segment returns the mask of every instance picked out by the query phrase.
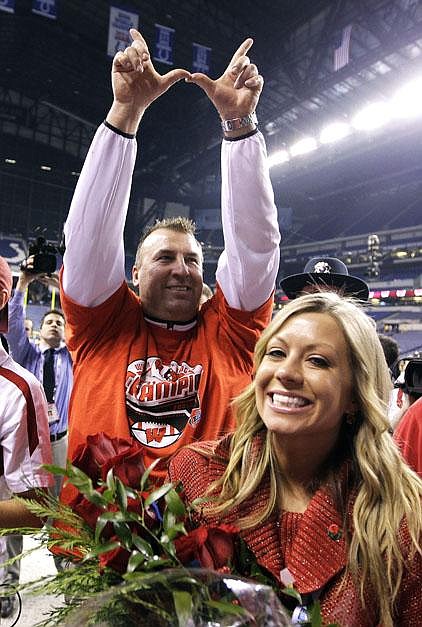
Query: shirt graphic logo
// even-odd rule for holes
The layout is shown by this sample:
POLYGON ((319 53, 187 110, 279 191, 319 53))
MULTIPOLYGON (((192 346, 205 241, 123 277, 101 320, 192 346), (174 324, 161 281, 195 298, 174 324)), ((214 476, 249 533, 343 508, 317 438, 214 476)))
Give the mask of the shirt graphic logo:
POLYGON ((125 388, 127 412, 131 433, 143 445, 152 448, 164 448, 172 445, 180 438, 187 424, 195 427, 201 417, 200 405, 198 393, 201 376, 203 369, 201 365, 191 366, 185 362, 179 363, 175 361, 164 363, 159 357, 150 357, 146 360, 137 360, 130 363, 127 369, 125 388))

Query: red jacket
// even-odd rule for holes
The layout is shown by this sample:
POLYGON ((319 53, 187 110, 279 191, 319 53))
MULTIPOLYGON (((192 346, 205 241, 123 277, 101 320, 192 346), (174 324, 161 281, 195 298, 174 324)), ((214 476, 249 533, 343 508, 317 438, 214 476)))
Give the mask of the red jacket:
MULTIPOLYGON (((372 590, 365 590, 366 608, 362 604, 359 591, 349 575, 345 574, 347 551, 344 534, 339 538, 332 538, 332 524, 342 530, 343 521, 326 487, 322 486, 315 494, 303 514, 284 513, 281 518, 275 514, 257 528, 240 532, 243 538, 255 555, 259 563, 270 571, 280 581, 280 570, 287 567, 294 578, 296 589, 302 594, 321 592, 319 596, 323 618, 327 621, 337 623, 343 627, 374 627, 379 625, 379 611, 372 590), (298 523, 292 534, 288 529, 291 516, 298 518, 298 523), (292 538, 286 547, 286 540, 280 532, 281 528, 292 538)), ((169 477, 171 481, 182 480, 187 502, 191 501, 203 495, 208 485, 223 473, 228 455, 229 435, 213 445, 217 457, 208 460, 200 454, 188 449, 181 450, 169 464, 169 477)), ((422 624, 422 558, 417 554, 405 572, 397 599, 394 627, 416 627, 422 624)), ((262 505, 268 499, 269 483, 267 479, 260 491, 224 518, 224 522, 234 523, 240 514, 244 516, 262 505)), ((408 552, 411 542, 404 522, 399 532, 404 553, 408 552)), ((346 523, 352 529, 351 508, 346 523)), ((208 521, 217 522, 216 517, 208 521)))
POLYGON ((406 412, 400 422, 394 434, 394 438, 400 447, 404 458, 409 465, 414 470, 422 477, 422 398, 420 398, 412 404, 406 412))

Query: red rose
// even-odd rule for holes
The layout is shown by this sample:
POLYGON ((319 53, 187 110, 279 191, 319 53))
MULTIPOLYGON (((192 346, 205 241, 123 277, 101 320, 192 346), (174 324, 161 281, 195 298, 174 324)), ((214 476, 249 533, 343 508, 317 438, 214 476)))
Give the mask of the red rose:
POLYGON ((105 481, 109 470, 113 467, 114 476, 119 478, 125 485, 136 489, 140 487, 140 481, 145 469, 142 452, 138 445, 131 445, 130 447, 126 448, 109 459, 101 466, 101 478, 105 481))
MULTIPOLYGON (((126 572, 128 563, 130 556, 130 552, 120 546, 105 553, 99 554, 99 566, 101 571, 106 567, 110 568, 119 573, 123 574, 126 572)), ((119 540, 115 535, 109 539, 112 540, 119 540)))
POLYGON ((88 475, 92 480, 95 486, 100 478, 105 481, 109 470, 113 467, 114 475, 117 477, 126 485, 133 488, 139 488, 141 478, 145 470, 142 452, 138 444, 118 437, 111 438, 106 434, 101 432, 94 435, 87 436, 86 443, 78 447, 75 453, 72 463, 88 475))
MULTIPOLYGON (((119 511, 118 505, 112 504, 108 504, 107 509, 103 509, 94 504, 79 493, 69 504, 72 510, 76 513, 94 530, 96 526, 98 517, 105 512, 115 512, 119 511)), ((141 514, 141 506, 138 499, 128 498, 127 507, 127 511, 134 513, 141 514)), ((105 539, 109 539, 113 532, 112 522, 108 522, 102 531, 101 537, 105 539)), ((148 527, 152 527, 152 525, 155 521, 151 520, 146 513, 145 518, 145 523, 148 527)), ((137 523, 130 523, 130 527, 133 532, 140 528, 137 523)), ((106 487, 103 487, 96 490, 100 493, 104 491, 106 487)))
POLYGON ((328 534, 330 538, 337 541, 341 539, 342 535, 342 531, 340 527, 335 523, 333 523, 329 525, 328 530, 328 534))
POLYGON ((207 527, 203 526, 193 530, 186 535, 175 540, 176 555, 185 566, 194 561, 198 561, 202 567, 217 570, 223 568, 232 560, 234 552, 234 536, 239 531, 236 527, 223 524, 223 525, 207 527))

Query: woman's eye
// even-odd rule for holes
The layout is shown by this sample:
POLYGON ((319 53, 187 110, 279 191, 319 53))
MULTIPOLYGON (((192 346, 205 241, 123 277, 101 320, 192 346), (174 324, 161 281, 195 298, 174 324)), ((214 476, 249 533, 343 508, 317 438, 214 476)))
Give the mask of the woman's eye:
POLYGON ((271 348, 273 349, 269 349, 266 354, 271 357, 277 358, 281 358, 285 356, 285 351, 281 349, 277 348, 271 348))
POLYGON ((330 365, 329 364, 327 360, 325 358, 317 356, 312 356, 308 359, 312 362, 311 363, 319 367, 326 368, 330 365))

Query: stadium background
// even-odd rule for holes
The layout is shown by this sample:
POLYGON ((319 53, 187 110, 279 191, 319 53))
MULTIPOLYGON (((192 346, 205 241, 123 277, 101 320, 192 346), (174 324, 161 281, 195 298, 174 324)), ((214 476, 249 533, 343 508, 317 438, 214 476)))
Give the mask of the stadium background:
MULTIPOLYGON (((283 236, 279 278, 301 271, 310 256, 329 255, 343 259, 351 272, 369 282, 371 293, 369 310, 380 329, 398 339, 403 355, 417 355, 422 348, 422 6, 420 0, 317 0, 249 1, 213 2, 204 0, 130 1, 130 11, 139 16, 139 26, 153 51, 158 24, 172 29, 174 67, 192 68, 193 42, 209 48, 210 75, 214 77, 222 73, 235 48, 248 35, 255 39, 251 54, 266 82, 257 113, 270 157, 279 154, 271 173, 283 236), (323 142, 319 133, 333 122, 344 124, 349 133, 337 141, 323 142), (357 124, 356 115, 372 106, 372 120, 357 124), (399 100, 400 90, 412 81, 413 90, 399 100)), ((41 234, 54 245, 59 244, 71 197, 89 144, 111 101, 107 44, 111 1, 58 0, 54 3, 23 0, 1 2, 15 11, 0 11, 0 253, 10 259, 15 275, 32 239, 41 234), (54 18, 46 16, 52 5, 56 11, 54 18)), ((219 165, 220 128, 218 118, 208 100, 195 85, 178 84, 150 108, 142 125, 125 237, 128 278, 138 236, 145 225, 159 217, 181 213, 196 219, 205 255, 205 280, 212 285, 217 260, 222 247, 219 201, 220 180, 219 165)), ((50 303, 52 294, 36 284, 29 292, 28 314, 36 323, 50 303)), ((166 72, 172 66, 156 61, 157 71, 166 72)), ((277 307, 286 297, 277 289, 277 307)))

